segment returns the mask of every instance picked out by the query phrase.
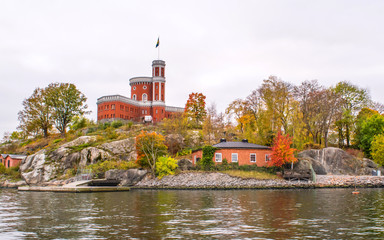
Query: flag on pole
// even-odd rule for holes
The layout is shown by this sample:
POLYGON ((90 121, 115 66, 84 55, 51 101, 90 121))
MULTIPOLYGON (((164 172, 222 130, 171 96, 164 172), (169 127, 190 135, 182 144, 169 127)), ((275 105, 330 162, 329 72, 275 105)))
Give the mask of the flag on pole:
POLYGON ((159 37, 156 44, 156 49, 159 45, 159 37))

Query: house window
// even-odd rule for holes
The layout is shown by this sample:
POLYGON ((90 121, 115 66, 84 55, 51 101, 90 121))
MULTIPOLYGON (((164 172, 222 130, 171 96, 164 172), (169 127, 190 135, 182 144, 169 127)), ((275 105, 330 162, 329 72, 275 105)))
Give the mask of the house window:
POLYGON ((238 162, 238 153, 232 153, 231 156, 231 162, 238 162))
POLYGON ((255 153, 251 153, 250 156, 250 162, 256 162, 256 154, 255 153))
POLYGON ((265 154, 265 160, 266 162, 270 161, 270 154, 265 154))
POLYGON ((215 161, 218 162, 222 162, 222 154, 220 153, 216 153, 215 156, 215 161))

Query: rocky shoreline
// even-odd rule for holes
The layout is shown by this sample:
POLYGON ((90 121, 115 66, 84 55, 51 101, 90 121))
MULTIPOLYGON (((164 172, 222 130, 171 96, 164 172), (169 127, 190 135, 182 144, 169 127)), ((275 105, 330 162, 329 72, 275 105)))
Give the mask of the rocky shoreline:
POLYGON ((287 181, 282 179, 270 180, 244 179, 221 173, 182 173, 177 175, 166 176, 160 180, 158 179, 153 179, 147 176, 135 185, 132 189, 291 189, 314 188, 345 188, 360 187, 384 187, 384 177, 378 176, 361 176, 339 175, 318 175, 316 181, 317 182, 308 181, 287 181))
MULTIPOLYGON (((268 180, 246 179, 230 176, 226 174, 215 172, 183 172, 179 174, 166 176, 161 179, 154 179, 148 174, 141 180, 131 187, 133 189, 178 189, 182 190, 195 189, 252 189, 294 189, 317 188, 351 188, 355 187, 362 188, 368 188, 375 187, 379 188, 384 187, 384 176, 362 176, 340 175, 316 175, 316 182, 308 181, 287 181, 282 179, 268 180)), ((25 181, 12 181, 6 180, 4 181, 0 181, 0 188, 15 188, 27 185, 25 181)), ((70 180, 54 180, 52 181, 43 183, 38 186, 60 186, 72 181, 70 180)))

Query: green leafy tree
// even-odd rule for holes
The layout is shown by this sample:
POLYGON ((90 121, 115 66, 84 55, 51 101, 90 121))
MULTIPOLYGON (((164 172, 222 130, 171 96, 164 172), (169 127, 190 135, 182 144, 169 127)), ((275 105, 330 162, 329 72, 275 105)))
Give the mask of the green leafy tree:
POLYGON ((196 126, 200 126, 202 121, 206 115, 206 111, 205 107, 206 105, 206 101, 205 103, 206 96, 201 93, 190 93, 189 97, 185 106, 185 112, 188 118, 192 119, 194 122, 196 126))
POLYGON ((356 123, 354 141, 354 145, 359 146, 361 143, 362 135, 361 131, 363 123, 370 117, 376 114, 380 114, 379 113, 378 111, 367 108, 362 108, 364 109, 361 109, 356 118, 356 123))
POLYGON ((384 116, 383 116, 379 114, 375 114, 369 117, 368 117, 366 121, 364 121, 362 125, 360 135, 361 133, 360 147, 364 152, 367 157, 371 157, 371 144, 373 140, 376 135, 384 134, 384 116))
POLYGON ((383 134, 379 134, 379 135, 374 136, 373 140, 371 144, 371 154, 374 162, 381 166, 384 166, 384 136, 383 134))
POLYGON ((140 166, 145 167, 149 167, 151 170, 152 176, 155 177, 156 170, 156 166, 158 158, 167 155, 167 148, 165 144, 164 145, 165 140, 163 136, 154 132, 148 133, 150 132, 142 131, 136 138, 136 143, 135 145, 138 156, 137 158, 137 162, 140 166))
POLYGON ((52 117, 55 126, 63 136, 64 134, 65 136, 68 125, 73 121, 71 120, 76 116, 81 116, 86 113, 87 105, 85 105, 87 98, 78 90, 74 84, 68 83, 52 83, 46 88, 47 94, 47 105, 51 108, 52 112, 52 117))
POLYGON ((52 112, 47 100, 47 89, 36 88, 31 96, 23 101, 22 106, 23 104, 23 110, 18 113, 18 118, 20 123, 18 127, 20 129, 27 135, 34 133, 43 132, 44 137, 47 137, 49 133, 49 130, 52 126, 52 112))
POLYGON ((350 145, 352 132, 354 131, 354 125, 357 113, 363 108, 370 105, 371 103, 370 97, 367 90, 359 87, 350 83, 346 81, 338 83, 333 90, 342 100, 341 103, 343 110, 342 114, 340 114, 337 124, 337 128, 339 132, 339 145, 344 145, 344 139, 348 148, 350 145))
POLYGON ((176 160, 173 158, 165 156, 161 157, 159 157, 156 165, 156 173, 158 178, 160 179, 165 176, 175 174, 175 170, 178 166, 177 164, 177 160, 176 160))

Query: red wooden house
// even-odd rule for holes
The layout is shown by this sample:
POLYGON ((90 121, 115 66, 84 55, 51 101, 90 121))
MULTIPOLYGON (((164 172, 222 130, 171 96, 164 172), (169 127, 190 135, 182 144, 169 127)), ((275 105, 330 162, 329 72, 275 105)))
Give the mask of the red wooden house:
POLYGON ((19 166, 22 160, 23 160, 28 156, 24 155, 20 155, 6 154, 1 154, 0 157, 1 162, 6 168, 19 166))
MULTIPOLYGON (((236 163, 236 162, 240 165, 248 165, 267 166, 270 159, 270 155, 272 151, 270 147, 250 143, 245 139, 240 142, 228 142, 224 139, 219 143, 212 146, 218 148, 215 152, 213 160, 216 164, 221 163, 225 158, 228 163, 236 163)), ((200 149, 192 152, 192 163, 195 164, 202 158, 202 149, 200 149)))

